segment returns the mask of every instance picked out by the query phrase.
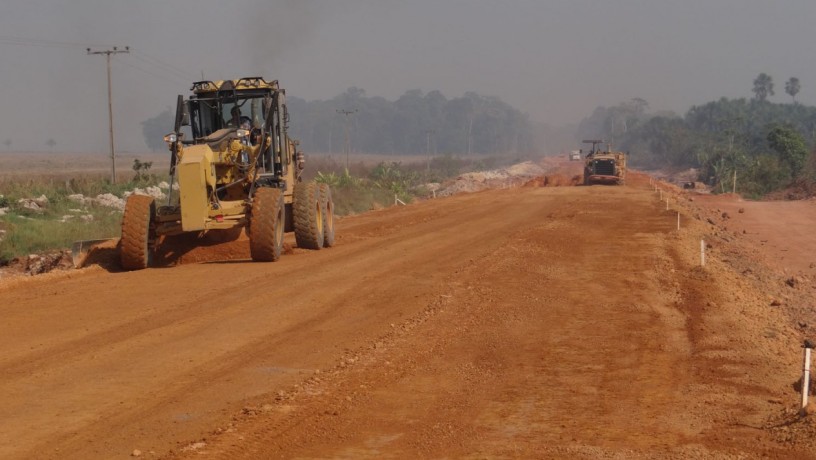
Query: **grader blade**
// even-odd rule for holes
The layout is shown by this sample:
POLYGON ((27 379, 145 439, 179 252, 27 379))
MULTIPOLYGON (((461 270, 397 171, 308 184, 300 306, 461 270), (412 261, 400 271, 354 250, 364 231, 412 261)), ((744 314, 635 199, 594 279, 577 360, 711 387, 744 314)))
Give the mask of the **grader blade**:
POLYGON ((81 268, 83 265, 90 251, 99 244, 117 240, 117 238, 104 238, 106 239, 83 240, 74 242, 72 245, 71 250, 72 261, 74 268, 81 268))

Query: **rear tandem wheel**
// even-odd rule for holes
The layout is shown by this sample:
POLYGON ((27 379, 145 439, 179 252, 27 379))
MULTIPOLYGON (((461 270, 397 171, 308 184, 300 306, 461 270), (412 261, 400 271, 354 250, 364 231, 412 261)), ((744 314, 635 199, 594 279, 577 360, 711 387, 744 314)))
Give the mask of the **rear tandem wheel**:
POLYGON ((297 244, 299 248, 314 249, 320 249, 324 244, 324 224, 320 198, 321 194, 317 183, 312 181, 305 183, 296 183, 294 187, 293 199, 294 229, 297 244))
POLYGON ((321 214, 323 223, 324 234, 323 247, 333 247, 335 238, 334 219, 334 208, 331 190, 328 184, 319 184, 321 214))

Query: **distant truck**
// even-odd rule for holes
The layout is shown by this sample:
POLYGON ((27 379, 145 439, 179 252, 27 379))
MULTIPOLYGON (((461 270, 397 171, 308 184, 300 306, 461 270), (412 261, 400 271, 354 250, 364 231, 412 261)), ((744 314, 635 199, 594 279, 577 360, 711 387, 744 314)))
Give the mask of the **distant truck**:
POLYGON ((585 140, 582 142, 592 144, 591 150, 586 156, 584 168, 584 185, 601 184, 608 184, 623 185, 625 182, 626 168, 626 154, 623 152, 613 152, 608 144, 606 152, 597 147, 605 141, 601 140, 585 140))
POLYGON ((579 150, 572 150, 569 154, 569 160, 572 161, 580 161, 581 159, 581 151, 579 150))

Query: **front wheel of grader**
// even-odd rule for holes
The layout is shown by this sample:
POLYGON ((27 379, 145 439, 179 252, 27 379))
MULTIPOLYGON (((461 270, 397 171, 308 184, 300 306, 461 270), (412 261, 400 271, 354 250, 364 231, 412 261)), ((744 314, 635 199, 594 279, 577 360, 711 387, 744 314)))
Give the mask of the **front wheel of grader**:
POLYGON ((314 249, 320 249, 324 243, 324 226, 321 202, 321 195, 318 184, 312 181, 305 183, 296 183, 294 187, 293 198, 294 230, 297 244, 299 248, 314 249))
POLYGON ((122 232, 120 244, 120 260, 122 267, 126 270, 140 270, 150 266, 152 258, 152 253, 150 245, 154 237, 152 223, 155 212, 155 203, 154 198, 142 195, 130 195, 127 200, 124 211, 122 223, 122 232))
POLYGON ((250 251, 252 260, 265 262, 276 261, 281 257, 283 244, 285 217, 283 192, 279 189, 262 187, 256 190, 253 198, 249 226, 250 251))

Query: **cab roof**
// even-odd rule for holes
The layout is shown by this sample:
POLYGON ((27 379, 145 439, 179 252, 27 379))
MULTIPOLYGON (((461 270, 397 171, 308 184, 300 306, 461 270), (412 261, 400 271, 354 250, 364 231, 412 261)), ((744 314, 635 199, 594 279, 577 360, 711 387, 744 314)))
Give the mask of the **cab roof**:
POLYGON ((192 83, 191 91, 195 94, 206 94, 218 92, 235 92, 264 90, 275 91, 279 90, 278 81, 274 80, 268 83, 263 77, 247 77, 234 80, 223 80, 213 81, 205 80, 192 83))

